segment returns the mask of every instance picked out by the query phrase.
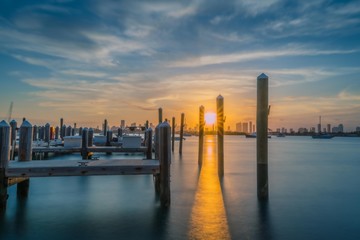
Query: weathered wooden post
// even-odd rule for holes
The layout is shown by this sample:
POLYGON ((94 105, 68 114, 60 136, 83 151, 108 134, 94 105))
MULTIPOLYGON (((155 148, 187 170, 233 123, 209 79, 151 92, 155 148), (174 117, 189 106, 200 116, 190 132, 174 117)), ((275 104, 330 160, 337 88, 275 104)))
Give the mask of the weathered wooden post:
POLYGON ((259 200, 268 200, 268 77, 263 72, 257 79, 257 116, 256 120, 257 130, 257 176, 257 195, 259 200))
POLYGON ((172 152, 174 152, 175 135, 175 117, 172 117, 172 140, 171 145, 172 143, 171 147, 172 145, 172 152))
POLYGON ((224 149, 223 151, 224 145, 224 99, 220 94, 217 98, 217 140, 218 160, 218 173, 219 177, 223 177, 224 173, 224 149))
MULTIPOLYGON (((32 159, 32 126, 29 122, 25 120, 20 127, 20 137, 19 141, 18 160, 21 161, 31 161, 32 159)), ((21 182, 17 184, 17 196, 21 198, 24 197, 28 197, 29 185, 30 184, 29 179, 26 180, 21 182)))
POLYGON ((83 128, 81 126, 79 129, 79 136, 83 136, 82 135, 83 128))
POLYGON ((44 131, 45 129, 45 135, 44 133, 45 137, 45 142, 50 143, 50 124, 48 123, 46 123, 45 127, 44 131))
POLYGON ((58 125, 55 129, 55 139, 59 139, 59 128, 58 125))
POLYGON ((119 128, 118 129, 118 138, 121 138, 123 134, 123 131, 121 127, 119 128))
POLYGON ((155 154, 155 159, 159 159, 159 125, 161 124, 158 124, 155 128, 154 144, 155 154))
POLYGON ((76 134, 76 128, 77 124, 75 123, 74 122, 74 126, 72 130, 72 136, 75 136, 76 134))
POLYGON ((146 131, 146 144, 147 150, 146 155, 146 159, 152 159, 152 129, 150 128, 149 127, 146 131))
POLYGON ((38 139, 38 129, 37 125, 34 125, 33 128, 33 141, 37 141, 38 139))
POLYGON ((61 131, 60 135, 62 140, 64 139, 64 136, 66 136, 66 126, 64 125, 61 126, 61 131))
POLYGON ((179 149, 179 153, 181 156, 182 152, 183 138, 184 124, 184 113, 181 114, 181 119, 180 132, 180 136, 179 149))
POLYGON ((83 128, 82 133, 82 145, 81 152, 82 158, 83 160, 87 160, 88 158, 88 130, 87 128, 83 128))
POLYGON ((72 131, 72 127, 69 125, 66 129, 65 137, 66 136, 71 136, 72 131))
POLYGON ((42 142, 44 140, 45 136, 45 130, 44 126, 39 126, 39 138, 42 142))
POLYGON ((6 176, 6 172, 8 165, 8 164, 10 157, 10 128, 9 124, 5 121, 4 120, 0 122, 0 213, 4 212, 6 208, 6 205, 8 196, 7 192, 8 184, 8 179, 6 176))
POLYGON ((107 136, 107 127, 108 123, 107 119, 104 120, 103 131, 103 135, 106 136, 107 136))
POLYGON ((163 120, 162 121, 163 117, 163 113, 162 108, 159 108, 158 110, 158 114, 159 124, 161 124, 163 120))
MULTIPOLYGON (((106 134, 106 146, 113 146, 111 145, 112 139, 112 131, 110 130, 108 130, 106 134)), ((106 152, 107 155, 111 155, 113 153, 111 152, 106 152)))
POLYGON ((204 128, 205 124, 204 115, 204 106, 200 106, 199 109, 199 141, 198 158, 198 165, 201 166, 202 164, 203 155, 203 151, 204 133, 204 128))
POLYGON ((12 152, 11 150, 10 160, 14 160, 15 156, 15 152, 16 144, 16 136, 17 126, 17 122, 14 120, 13 119, 10 123, 10 127, 11 131, 10 129, 11 138, 10 143, 12 152))
POLYGON ((60 120, 60 137, 63 141, 64 134, 65 136, 65 131, 63 131, 64 121, 62 117, 60 120))
POLYGON ((88 146, 91 147, 93 146, 93 142, 94 130, 93 128, 89 128, 88 133, 88 146))
POLYGON ((166 122, 163 123, 159 125, 159 130, 160 148, 159 156, 160 166, 160 201, 162 206, 165 207, 169 207, 170 205, 170 175, 171 153, 171 144, 170 146, 171 130, 170 125, 166 122))

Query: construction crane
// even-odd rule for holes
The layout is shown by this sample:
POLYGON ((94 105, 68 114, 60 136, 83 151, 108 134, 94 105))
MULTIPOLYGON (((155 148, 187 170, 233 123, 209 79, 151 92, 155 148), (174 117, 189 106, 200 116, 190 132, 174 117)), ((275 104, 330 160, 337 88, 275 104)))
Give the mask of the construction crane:
POLYGON ((10 122, 12 114, 13 108, 13 101, 11 101, 8 114, 8 122, 10 122))

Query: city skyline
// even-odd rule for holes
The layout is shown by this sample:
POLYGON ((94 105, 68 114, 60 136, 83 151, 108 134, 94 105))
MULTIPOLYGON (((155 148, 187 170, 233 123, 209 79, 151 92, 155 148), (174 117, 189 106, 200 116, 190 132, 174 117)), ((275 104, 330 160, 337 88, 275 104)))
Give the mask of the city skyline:
POLYGON ((127 1, 93 0, 89 1, 51 0, 26 2, 6 1, 0 2, 0 82, 0 119, 7 119, 10 103, 14 102, 12 117, 19 121, 25 116, 33 124, 57 123, 62 116, 67 124, 98 126, 106 117, 111 125, 119 125, 122 118, 127 122, 157 122, 157 109, 162 106, 165 119, 175 117, 179 121, 181 112, 185 113, 187 123, 193 127, 197 123, 199 106, 203 105, 206 112, 215 112, 216 98, 220 93, 224 98, 226 120, 225 125, 234 129, 237 122, 256 122, 256 78, 263 72, 269 76, 269 101, 271 108, 269 127, 273 129, 282 128, 316 127, 319 114, 324 118, 323 123, 333 125, 344 124, 345 130, 356 129, 360 124, 360 68, 358 64, 360 60, 360 7, 356 1, 332 1, 318 0, 307 3, 294 1, 276 0, 257 2, 247 0, 222 2, 212 1, 127 1))

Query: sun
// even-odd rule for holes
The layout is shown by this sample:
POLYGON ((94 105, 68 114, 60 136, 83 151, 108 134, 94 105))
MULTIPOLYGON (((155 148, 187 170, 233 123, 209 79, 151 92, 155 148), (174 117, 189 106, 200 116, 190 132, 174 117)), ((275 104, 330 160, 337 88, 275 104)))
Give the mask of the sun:
POLYGON ((205 121, 207 125, 213 125, 215 123, 216 119, 216 114, 212 112, 208 112, 206 113, 205 114, 205 121))

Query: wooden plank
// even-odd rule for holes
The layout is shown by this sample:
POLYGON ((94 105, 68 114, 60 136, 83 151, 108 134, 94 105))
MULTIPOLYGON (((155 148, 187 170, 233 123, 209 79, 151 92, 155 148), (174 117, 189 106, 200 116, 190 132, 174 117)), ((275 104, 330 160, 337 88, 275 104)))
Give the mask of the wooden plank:
POLYGON ((22 182, 26 180, 28 180, 28 178, 26 177, 17 177, 13 178, 8 178, 8 187, 9 187, 18 183, 22 182))
MULTIPOLYGON (((135 148, 131 148, 113 147, 106 146, 102 147, 89 147, 87 148, 89 152, 126 152, 131 153, 140 152, 144 152, 144 154, 147 150, 147 148, 145 147, 135 148)), ((81 148, 74 148, 54 147, 33 147, 32 151, 35 152, 39 153, 52 152, 66 153, 81 152, 81 148)))
POLYGON ((160 172, 159 161, 155 160, 127 159, 115 160, 53 160, 37 161, 25 162, 11 161, 6 172, 6 177, 39 177, 62 176, 78 176, 101 175, 127 175, 150 174, 156 174, 160 172))

